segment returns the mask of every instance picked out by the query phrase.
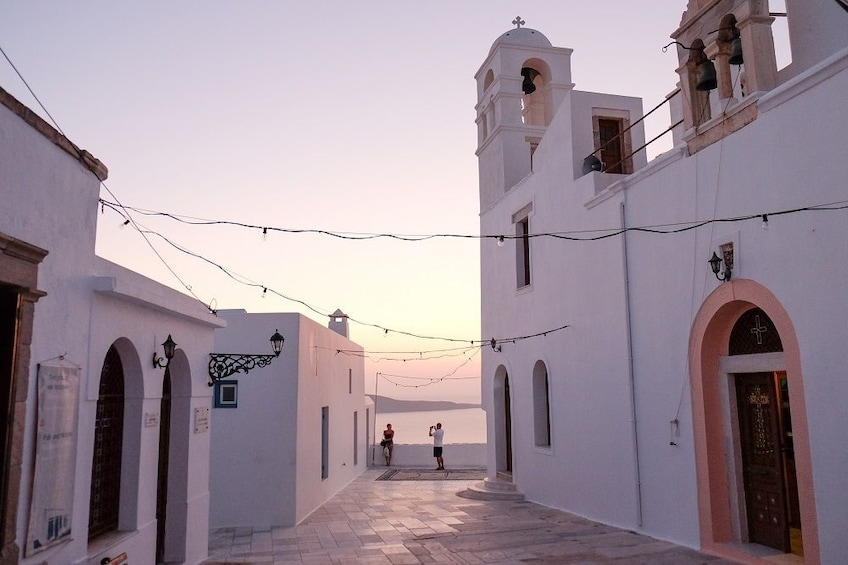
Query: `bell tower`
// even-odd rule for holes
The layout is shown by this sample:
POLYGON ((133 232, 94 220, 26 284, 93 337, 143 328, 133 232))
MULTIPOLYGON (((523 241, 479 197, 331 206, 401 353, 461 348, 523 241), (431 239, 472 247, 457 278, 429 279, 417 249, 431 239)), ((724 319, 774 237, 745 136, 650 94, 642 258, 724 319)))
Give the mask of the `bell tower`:
POLYGON ((572 49, 554 47, 541 32, 522 26, 526 23, 518 16, 512 22, 516 27, 503 34, 494 42, 486 59, 475 75, 477 86, 476 122, 478 127, 478 147, 476 152, 479 162, 481 210, 485 209, 532 171, 533 154, 558 108, 567 94, 572 89, 570 59, 572 49))

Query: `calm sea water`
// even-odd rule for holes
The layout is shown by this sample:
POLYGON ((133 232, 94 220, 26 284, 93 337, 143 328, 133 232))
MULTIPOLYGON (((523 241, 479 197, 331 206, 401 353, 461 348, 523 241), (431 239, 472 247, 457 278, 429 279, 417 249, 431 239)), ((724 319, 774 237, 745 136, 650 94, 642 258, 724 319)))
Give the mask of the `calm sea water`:
POLYGON ((398 444, 431 444, 433 439, 428 436, 429 427, 440 421, 445 432, 444 437, 445 444, 468 443, 485 443, 487 436, 486 431, 485 412, 480 408, 470 408, 453 410, 414 412, 376 413, 376 428, 377 442, 382 438, 382 430, 386 429, 386 424, 391 423, 395 432, 394 441, 398 444))

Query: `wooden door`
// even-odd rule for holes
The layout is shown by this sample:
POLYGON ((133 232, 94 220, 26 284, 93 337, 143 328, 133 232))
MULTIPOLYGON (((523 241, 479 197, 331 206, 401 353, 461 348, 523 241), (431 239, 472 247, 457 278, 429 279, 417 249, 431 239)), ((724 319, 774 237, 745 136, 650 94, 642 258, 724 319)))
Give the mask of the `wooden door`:
POLYGON ((6 511, 7 501, 7 490, 11 476, 11 456, 13 439, 12 428, 14 405, 14 354, 16 346, 18 311, 18 293, 9 285, 0 285, 0 381, 0 459, 0 513, 0 532, 5 532, 6 511))
POLYGON ((505 427, 504 431, 505 435, 506 457, 506 471, 511 474, 513 470, 512 453, 512 442, 511 419, 511 404, 509 378, 505 376, 504 383, 504 401, 505 427))
POLYGON ((740 437, 749 541, 787 552, 790 550, 786 484, 786 477, 783 463, 785 447, 781 431, 781 410, 773 373, 736 374, 736 387, 740 437))
POLYGON ((619 120, 611 119, 598 119, 599 139, 599 145, 601 149, 601 159, 605 166, 604 172, 611 173, 624 173, 621 129, 621 124, 619 120))
POLYGON ((157 522, 156 555, 156 562, 162 564, 165 560, 165 539, 167 530, 166 523, 168 492, 168 477, 170 445, 171 395, 171 382, 169 368, 166 367, 164 377, 162 398, 160 402, 159 458, 158 467, 156 516, 157 522))

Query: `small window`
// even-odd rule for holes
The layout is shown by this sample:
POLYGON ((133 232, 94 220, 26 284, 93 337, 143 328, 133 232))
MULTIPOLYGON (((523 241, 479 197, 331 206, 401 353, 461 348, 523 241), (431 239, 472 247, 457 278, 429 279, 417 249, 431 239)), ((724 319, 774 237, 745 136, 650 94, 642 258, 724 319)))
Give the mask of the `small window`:
POLYGON ((329 475, 329 406, 325 406, 321 408, 321 476, 322 480, 328 479, 329 475))
POLYGON ((358 411, 354 411, 353 414, 353 462, 354 466, 358 465, 358 411))
POLYGON ((231 380, 229 381, 219 381, 215 383, 214 400, 214 408, 237 408, 238 404, 238 381, 231 380))
POLYGON ((549 390, 549 381, 546 366, 542 361, 538 361, 534 368, 532 382, 533 392, 534 424, 534 432, 535 446, 540 447, 551 447, 550 399, 549 390))
POLYGON ((530 272, 530 249, 529 226, 529 218, 525 217, 515 223, 516 231, 516 237, 515 241, 516 245, 516 264, 517 288, 522 288, 530 285, 531 281, 530 272))
POLYGON ((352 394, 352 369, 349 369, 348 380, 349 390, 349 394, 352 394))

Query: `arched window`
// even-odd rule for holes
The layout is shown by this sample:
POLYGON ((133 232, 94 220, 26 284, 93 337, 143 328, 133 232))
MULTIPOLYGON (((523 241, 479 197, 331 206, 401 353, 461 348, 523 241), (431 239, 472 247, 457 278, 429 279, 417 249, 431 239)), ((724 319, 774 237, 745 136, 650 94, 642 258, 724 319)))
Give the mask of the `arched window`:
POLYGON ((550 403, 548 373, 545 364, 541 361, 537 361, 534 367, 532 380, 533 396, 534 438, 536 447, 551 447, 550 403))
POLYGON ((118 529, 120 503, 124 402, 124 379, 122 363, 117 351, 113 345, 107 353, 101 372, 99 392, 96 410, 94 446, 92 461, 89 521, 89 540, 104 533, 118 529))

